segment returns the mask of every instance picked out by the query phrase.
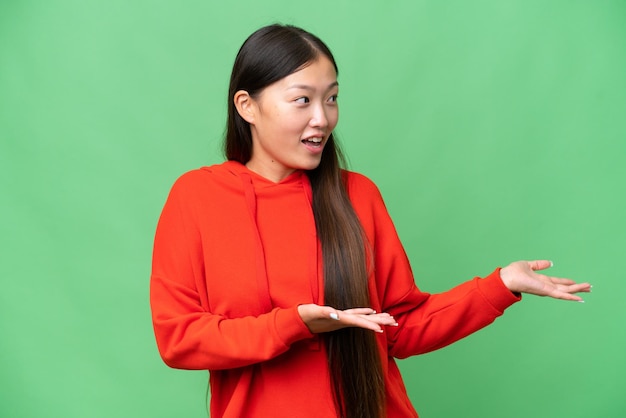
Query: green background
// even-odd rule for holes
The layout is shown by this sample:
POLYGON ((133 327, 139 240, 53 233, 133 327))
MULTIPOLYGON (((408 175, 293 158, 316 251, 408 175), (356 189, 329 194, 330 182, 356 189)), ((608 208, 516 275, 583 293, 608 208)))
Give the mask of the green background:
POLYGON ((624 264, 626 241, 626 1, 340 1, 153 1, 7 0, 0 2, 0 417, 204 417, 207 372, 170 370, 160 361, 153 338, 147 301, 153 231, 170 185, 184 171, 219 161, 229 73, 238 47, 252 30, 275 21, 300 25, 322 37, 335 53, 340 69, 341 119, 337 130, 354 170, 365 173, 379 185, 412 262, 418 285, 435 293, 517 259, 550 258, 556 263, 552 273, 595 284, 584 305, 527 296, 492 326, 444 350, 400 362, 411 398, 422 417, 626 417, 626 329, 624 264))

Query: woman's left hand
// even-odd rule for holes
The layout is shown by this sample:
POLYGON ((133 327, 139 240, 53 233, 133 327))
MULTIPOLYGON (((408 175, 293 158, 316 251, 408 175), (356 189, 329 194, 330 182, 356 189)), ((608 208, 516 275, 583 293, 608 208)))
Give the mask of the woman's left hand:
POLYGON ((541 296, 546 296, 558 299, 577 301, 581 302, 582 298, 574 294, 581 292, 591 292, 591 285, 588 283, 577 283, 573 280, 553 277, 538 273, 535 271, 547 269, 552 266, 552 262, 545 260, 538 260, 534 261, 521 261, 515 262, 501 269, 500 276, 507 288, 516 293, 526 293, 541 296))

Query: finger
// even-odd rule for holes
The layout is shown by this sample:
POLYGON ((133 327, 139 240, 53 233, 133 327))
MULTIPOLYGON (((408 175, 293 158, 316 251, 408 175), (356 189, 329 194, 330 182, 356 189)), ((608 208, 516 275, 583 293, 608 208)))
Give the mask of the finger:
POLYGON ((347 327, 357 327, 371 330, 377 332, 383 332, 382 328, 376 321, 372 321, 364 317, 359 315, 355 315, 340 313, 339 320, 341 324, 347 327))
POLYGON ((370 321, 374 322, 380 325, 389 325, 398 326, 397 321, 388 313, 384 312, 380 313, 376 313, 376 311, 370 308, 353 308, 342 311, 344 314, 359 315, 363 318, 370 321))
POLYGON ((345 312, 343 313, 358 315, 367 315, 374 314, 377 312, 373 309, 369 308, 353 308, 342 311, 345 312))
POLYGON ((538 278, 543 281, 552 283, 556 287, 561 290, 574 289, 571 293, 580 292, 590 292, 592 287, 588 282, 581 283, 577 283, 573 280, 564 278, 559 278, 545 275, 541 274, 537 274, 538 278))
POLYGON ((560 291, 555 289, 551 292, 546 295, 548 296, 557 299, 573 301, 580 302, 584 302, 582 298, 579 296, 571 293, 560 291))
POLYGON ((573 280, 564 278, 560 278, 549 276, 544 276, 553 283, 559 285, 573 285, 577 283, 573 280))
POLYGON ((573 280, 569 279, 550 276, 538 273, 535 273, 535 277, 542 281, 547 283, 551 283, 555 285, 570 285, 575 284, 577 283, 573 280))
POLYGON ((383 332, 381 326, 398 326, 397 322, 392 316, 387 313, 382 313, 376 314, 374 310, 370 308, 354 308, 343 311, 337 310, 331 307, 320 307, 323 313, 317 318, 324 320, 331 320, 337 324, 332 326, 335 329, 347 327, 357 327, 371 330, 377 332, 383 332))
POLYGON ((553 262, 549 260, 535 260, 533 261, 529 261, 528 263, 532 270, 543 270, 549 268, 553 266, 553 262))
POLYGON ((387 313, 373 313, 373 309, 357 308, 341 311, 337 311, 341 324, 345 326, 350 326, 364 328, 379 332, 383 332, 381 326, 386 325, 392 325, 396 324, 395 319, 387 313), (351 312, 363 312, 365 313, 355 314, 351 312))
POLYGON ((582 284, 561 285, 557 285, 556 287, 558 291, 574 294, 574 293, 585 292, 590 292, 591 290, 591 286, 587 283, 580 283, 582 284))
POLYGON ((548 296, 559 299, 583 302, 584 304, 584 300, 579 296, 575 293, 586 292, 591 292, 591 285, 588 283, 579 283, 581 284, 565 285, 558 285, 551 291, 547 293, 547 297, 548 296))
POLYGON ((374 322, 380 325, 384 325, 397 326, 398 324, 394 317, 390 315, 387 313, 383 313, 379 314, 373 314, 362 316, 363 319, 374 322))
POLYGON ((559 293, 561 292, 550 295, 549 296, 556 299, 566 300, 580 302, 584 302, 582 298, 579 296, 568 293, 559 293))

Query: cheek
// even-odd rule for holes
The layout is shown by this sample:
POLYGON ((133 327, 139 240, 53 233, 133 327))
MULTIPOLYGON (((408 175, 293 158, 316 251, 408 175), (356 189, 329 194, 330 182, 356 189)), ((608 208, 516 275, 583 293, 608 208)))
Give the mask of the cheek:
POLYGON ((332 131, 337 124, 338 122, 338 118, 339 114, 338 113, 338 109, 333 110, 335 111, 329 112, 328 119, 329 126, 331 131, 332 131))
POLYGON ((307 115, 302 112, 288 112, 290 113, 285 113, 281 119, 283 128, 285 130, 296 133, 301 133, 305 129, 308 124, 310 119, 308 115, 307 115))

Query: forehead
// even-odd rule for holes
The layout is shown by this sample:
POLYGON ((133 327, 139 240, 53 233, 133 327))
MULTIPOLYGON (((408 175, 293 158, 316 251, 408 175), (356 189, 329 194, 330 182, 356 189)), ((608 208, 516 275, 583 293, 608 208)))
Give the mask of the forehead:
POLYGON ((286 88, 291 88, 296 86, 320 88, 326 88, 337 81, 337 74, 333 64, 328 58, 322 55, 315 60, 307 63, 297 71, 287 76, 275 83, 281 87, 286 88))

